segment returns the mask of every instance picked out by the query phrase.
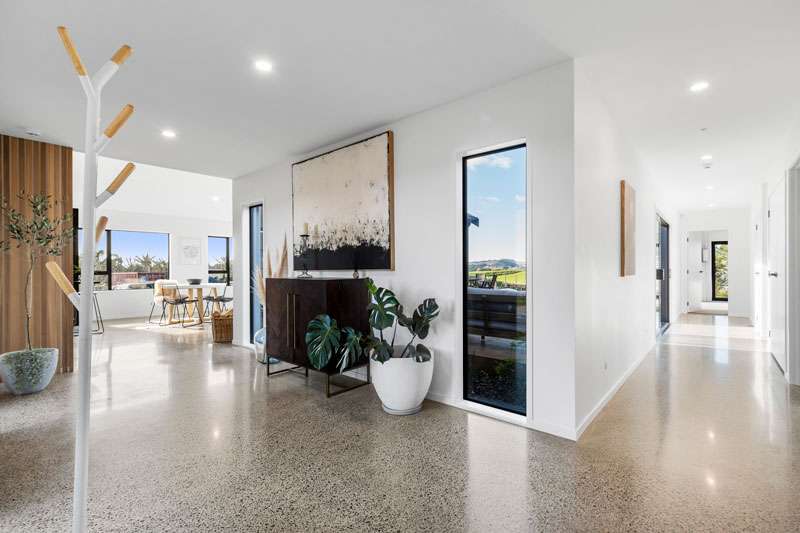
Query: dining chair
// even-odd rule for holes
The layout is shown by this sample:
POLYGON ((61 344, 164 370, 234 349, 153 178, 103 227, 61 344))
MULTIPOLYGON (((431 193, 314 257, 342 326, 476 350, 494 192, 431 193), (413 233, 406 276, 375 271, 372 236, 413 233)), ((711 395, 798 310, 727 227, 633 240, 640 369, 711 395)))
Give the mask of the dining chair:
POLYGON ((221 310, 224 311, 227 307, 227 303, 233 302, 233 297, 227 297, 227 288, 231 285, 227 282, 221 296, 214 296, 210 295, 203 298, 206 303, 204 312, 204 316, 208 315, 212 310, 212 306, 217 303, 221 304, 221 310))
POLYGON ((150 314, 148 319, 148 323, 152 323, 152 316, 156 305, 161 306, 163 311, 164 306, 165 308, 164 297, 162 287, 165 284, 176 284, 177 282, 173 280, 163 279, 159 279, 154 282, 153 289, 153 301, 151 305, 151 309, 150 314))
MULTIPOLYGON (((162 314, 159 322, 159 326, 170 325, 166 310, 168 305, 178 309, 179 315, 182 307, 183 313, 180 319, 181 326, 185 328, 196 324, 192 323, 186 324, 187 315, 189 315, 188 308, 188 304, 196 304, 194 307, 199 311, 200 305, 196 298, 191 298, 188 296, 182 296, 178 285, 175 281, 171 283, 163 283, 161 287, 164 304, 162 308, 162 314)), ((188 318, 193 318, 193 315, 188 318)))

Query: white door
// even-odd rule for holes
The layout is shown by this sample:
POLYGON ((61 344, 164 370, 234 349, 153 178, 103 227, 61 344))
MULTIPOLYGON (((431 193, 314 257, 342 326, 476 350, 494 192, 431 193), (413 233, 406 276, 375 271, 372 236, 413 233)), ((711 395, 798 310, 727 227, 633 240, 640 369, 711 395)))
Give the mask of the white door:
POLYGON ((762 258, 763 253, 762 242, 763 229, 760 224, 762 211, 758 210, 755 219, 756 220, 754 240, 755 240, 755 261, 753 266, 754 270, 753 274, 754 278, 753 284, 754 290, 754 302, 753 313, 754 326, 763 336, 762 321, 762 309, 763 293, 761 276, 767 274, 762 272, 764 262, 762 258))
POLYGON ((770 305, 769 336, 773 356, 785 373, 786 364, 786 288, 785 223, 786 219, 785 204, 785 181, 781 181, 777 188, 771 194, 769 200, 769 259, 768 266, 770 305))
POLYGON ((702 260, 702 235, 697 232, 691 232, 688 234, 687 249, 687 312, 700 311, 702 302, 704 267, 702 260))

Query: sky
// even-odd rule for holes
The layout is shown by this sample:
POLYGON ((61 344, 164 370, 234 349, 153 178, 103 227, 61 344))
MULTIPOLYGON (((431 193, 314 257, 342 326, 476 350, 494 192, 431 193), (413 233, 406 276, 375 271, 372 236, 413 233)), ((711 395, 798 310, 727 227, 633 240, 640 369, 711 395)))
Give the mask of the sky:
MULTIPOLYGON (((118 231, 112 230, 112 239, 113 253, 124 259, 143 255, 147 253, 156 258, 167 260, 169 256, 169 234, 136 232, 118 231)), ((106 237, 103 236, 97 249, 106 249, 106 237)), ((79 254, 82 246, 82 230, 79 240, 79 254)))
POLYGON ((479 227, 471 225, 468 229, 469 235, 469 261, 510 258, 522 262, 526 262, 525 233, 526 164, 526 151, 525 146, 486 156, 475 157, 467 160, 467 212, 479 218, 479 227))
POLYGON ((220 259, 224 260, 226 254, 225 245, 225 238, 208 238, 208 260, 209 264, 216 263, 216 259, 220 259))

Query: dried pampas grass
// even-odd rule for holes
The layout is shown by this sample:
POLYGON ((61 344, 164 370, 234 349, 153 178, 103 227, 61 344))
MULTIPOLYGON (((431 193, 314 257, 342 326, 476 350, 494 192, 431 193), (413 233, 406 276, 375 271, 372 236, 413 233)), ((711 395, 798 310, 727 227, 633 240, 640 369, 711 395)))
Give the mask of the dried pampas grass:
POLYGON ((254 285, 256 290, 256 294, 262 306, 266 306, 266 291, 263 273, 260 267, 257 267, 255 273, 253 277, 254 285))
POLYGON ((281 277, 284 278, 288 277, 288 256, 287 239, 285 234, 284 240, 277 277, 281 277))

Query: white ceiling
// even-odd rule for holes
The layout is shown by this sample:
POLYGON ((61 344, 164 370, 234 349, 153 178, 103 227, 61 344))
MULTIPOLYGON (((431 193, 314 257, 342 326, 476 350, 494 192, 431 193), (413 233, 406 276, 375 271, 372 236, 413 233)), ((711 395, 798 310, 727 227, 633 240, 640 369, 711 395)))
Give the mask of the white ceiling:
POLYGON ((796 0, 733 1, 729 0, 620 0, 599 2, 564 0, 557 2, 537 2, 521 7, 515 2, 503 2, 518 18, 529 21, 531 29, 572 57, 582 58, 596 87, 626 131, 649 171, 662 183, 669 201, 683 211, 706 209, 712 202, 716 208, 749 205, 760 182, 775 180, 788 167, 787 148, 794 157, 800 153, 800 69, 797 62, 800 51, 800 3, 796 0), (706 80, 712 85, 704 93, 691 93, 687 88, 697 80, 706 80), (705 154, 713 155, 712 168, 705 171, 699 158, 705 154), (794 127, 796 146, 787 147, 788 136, 794 127))
POLYGON ((646 165, 663 182, 674 203, 683 210, 748 203, 756 184, 782 171, 788 133, 800 117, 800 69, 796 68, 800 41, 800 1, 673 0, 578 1, 470 0, 405 1, 203 2, 185 0, 128 2, 71 2, 51 1, 0 3, 0 131, 21 136, 26 126, 43 130, 45 139, 83 149, 84 97, 54 28, 67 25, 89 71, 96 69, 124 42, 135 51, 104 93, 104 125, 127 103, 135 104, 137 112, 106 151, 107 156, 232 178, 575 56, 584 63, 593 83, 623 126, 646 165), (698 78, 710 81, 712 87, 703 94, 690 94, 687 87, 698 78), (256 57, 272 61, 274 72, 258 73, 251 67, 256 57), (699 157, 706 152, 714 155, 712 170, 703 170, 699 157), (179 135, 168 141, 159 134, 167 127, 179 135))

